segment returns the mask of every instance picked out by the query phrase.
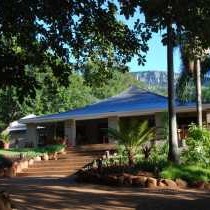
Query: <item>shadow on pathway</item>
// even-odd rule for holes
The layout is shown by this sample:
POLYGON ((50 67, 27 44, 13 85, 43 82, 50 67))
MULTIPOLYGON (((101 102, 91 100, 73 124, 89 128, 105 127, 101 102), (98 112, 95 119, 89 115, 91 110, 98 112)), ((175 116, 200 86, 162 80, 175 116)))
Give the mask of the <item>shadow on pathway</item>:
POLYGON ((0 182, 1 189, 5 189, 11 193, 13 199, 20 210, 43 210, 47 209, 58 210, 84 209, 91 210, 89 209, 100 210, 110 209, 128 210, 132 209, 141 210, 204 210, 209 210, 210 198, 209 192, 190 190, 185 190, 155 189, 154 190, 138 188, 130 188, 112 187, 75 183, 69 178, 49 178, 31 177, 27 178, 22 178, 6 179, 1 179, 0 182))

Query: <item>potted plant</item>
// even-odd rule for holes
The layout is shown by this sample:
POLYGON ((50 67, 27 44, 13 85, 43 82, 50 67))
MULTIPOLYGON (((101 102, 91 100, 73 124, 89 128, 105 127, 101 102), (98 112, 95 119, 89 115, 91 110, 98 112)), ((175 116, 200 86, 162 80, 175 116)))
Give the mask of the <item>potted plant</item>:
POLYGON ((0 138, 4 145, 4 149, 9 149, 10 141, 10 136, 9 131, 10 130, 7 129, 3 130, 0 134, 0 138))

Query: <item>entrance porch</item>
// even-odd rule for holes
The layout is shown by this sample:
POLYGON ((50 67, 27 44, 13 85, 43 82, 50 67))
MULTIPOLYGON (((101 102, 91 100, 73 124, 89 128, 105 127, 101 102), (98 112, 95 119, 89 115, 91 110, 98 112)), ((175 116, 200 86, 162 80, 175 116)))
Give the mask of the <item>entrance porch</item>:
MULTIPOLYGON (((70 146, 78 146, 87 145, 115 143, 115 140, 107 137, 106 129, 109 127, 116 129, 119 129, 119 121, 124 121, 129 123, 130 120, 135 119, 142 121, 147 120, 150 127, 155 127, 155 140, 160 140, 165 139, 166 135, 167 124, 167 120, 166 113, 162 112, 149 115, 137 116, 128 116, 122 117, 114 116, 106 118, 95 119, 81 120, 69 120, 58 122, 47 123, 37 124, 27 124, 27 133, 29 142, 34 146, 43 146, 49 144, 62 143, 66 142, 70 146), (43 129, 37 129, 37 127, 41 128, 43 129)), ((196 112, 190 112, 188 113, 177 113, 178 143, 181 147, 183 138, 184 140, 187 136, 188 125, 193 122, 196 123, 196 112)))
MULTIPOLYGON (((111 144, 116 143, 116 140, 107 137, 107 128, 119 129, 119 121, 124 121, 129 123, 130 120, 135 119, 141 121, 148 120, 149 126, 151 127, 160 126, 156 129, 161 131, 160 127, 163 126, 160 119, 161 115, 157 114, 158 115, 136 116, 120 117, 114 116, 107 118, 96 119, 84 120, 67 120, 62 122, 58 122, 39 124, 27 125, 27 130, 28 140, 33 143, 34 146, 43 146, 49 144, 61 143, 66 142, 70 146, 76 146, 100 144, 106 144, 110 143, 111 144), (37 129, 37 127, 42 127, 42 129, 37 129)), ((159 138, 162 135, 160 131, 158 132, 159 138)))

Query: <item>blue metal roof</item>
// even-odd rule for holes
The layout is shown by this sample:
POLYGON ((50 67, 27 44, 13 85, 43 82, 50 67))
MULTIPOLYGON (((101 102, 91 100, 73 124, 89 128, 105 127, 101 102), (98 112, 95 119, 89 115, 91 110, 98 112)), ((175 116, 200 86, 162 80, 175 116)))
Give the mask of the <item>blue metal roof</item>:
MULTIPOLYGON (((60 121, 68 119, 88 119, 86 118, 93 119, 99 117, 111 116, 115 116, 119 115, 123 113, 140 112, 146 112, 144 111, 151 112, 152 115, 155 110, 163 111, 167 109, 168 100, 167 97, 162 96, 148 91, 142 90, 132 85, 130 88, 116 96, 103 100, 97 102, 93 104, 86 106, 82 108, 71 110, 64 112, 55 114, 47 115, 36 117, 31 119, 21 120, 22 123, 41 123, 55 121, 60 121)), ((177 104, 178 107, 178 101, 177 104)))

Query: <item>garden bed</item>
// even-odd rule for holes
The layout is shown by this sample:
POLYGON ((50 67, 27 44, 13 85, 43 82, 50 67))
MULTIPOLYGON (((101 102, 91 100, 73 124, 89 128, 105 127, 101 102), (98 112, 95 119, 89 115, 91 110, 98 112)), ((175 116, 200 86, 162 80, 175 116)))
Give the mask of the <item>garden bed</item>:
POLYGON ((108 169, 114 171, 108 173, 98 170, 97 168, 85 169, 80 170, 77 174, 77 181, 80 182, 92 183, 105 185, 118 186, 146 187, 149 188, 163 187, 176 188, 185 188, 190 187, 202 189, 206 189, 210 190, 210 183, 206 177, 209 176, 209 172, 204 175, 205 170, 199 169, 195 170, 188 170, 192 166, 170 166, 164 169, 160 174, 160 176, 154 173, 147 171, 140 171, 142 170, 137 171, 137 169, 133 169, 136 173, 118 172, 120 171, 127 170, 123 166, 123 170, 115 167, 108 169), (173 172, 178 167, 181 172, 173 172), (180 170, 183 169, 183 171, 180 170))
POLYGON ((134 167, 132 168, 126 167, 112 166, 112 167, 97 169, 99 168, 95 168, 87 169, 85 168, 79 171, 77 175, 77 180, 80 182, 85 182, 103 184, 107 185, 122 186, 146 187, 153 188, 151 187, 164 186, 177 186, 175 182, 174 183, 170 183, 165 178, 164 180, 159 178, 156 174, 149 171, 145 171, 139 170, 140 169, 134 167))
POLYGON ((21 148, 15 149, 17 148, 11 148, 6 150, 2 149, 0 149, 0 156, 8 157, 9 158, 14 159, 25 158, 27 159, 32 158, 38 156, 42 156, 44 154, 51 154, 57 152, 62 152, 65 147, 66 146, 62 145, 58 144, 59 145, 49 145, 44 147, 32 148, 21 148))
POLYGON ((83 182, 90 182, 102 184, 122 186, 152 187, 166 187, 175 188, 179 187, 183 188, 188 187, 193 187, 201 189, 206 189, 210 190, 210 131, 206 128, 202 128, 193 124, 189 125, 188 136, 186 140, 186 147, 182 149, 181 153, 176 155, 180 157, 180 165, 171 162, 168 158, 170 155, 168 141, 163 141, 155 144, 152 140, 148 143, 150 131, 148 128, 146 123, 140 124, 134 122, 130 124, 130 128, 128 127, 127 124, 120 124, 120 131, 111 129, 108 131, 114 139, 118 140, 119 144, 119 148, 117 149, 116 153, 112 154, 108 151, 103 155, 101 159, 96 160, 91 164, 87 166, 78 172, 78 181, 83 182))
POLYGON ((101 160, 93 161, 92 163, 85 167, 77 173, 77 181, 80 182, 94 183, 98 184, 116 186, 144 187, 149 188, 154 188, 158 187, 163 188, 184 188, 191 187, 201 189, 206 189, 210 190, 210 169, 201 166, 187 165, 175 165, 162 161, 155 162, 151 161, 141 161, 137 164, 131 167, 127 164, 123 164, 119 165, 114 161, 109 159, 110 160, 106 160, 101 164, 101 160))
POLYGON ((0 177, 11 177, 16 176, 16 174, 21 172, 23 169, 27 169, 29 166, 34 164, 34 162, 39 161, 47 161, 53 159, 57 159, 57 155, 60 153, 63 153, 65 149, 65 145, 50 145, 45 147, 39 148, 23 148, 17 149, 13 148, 6 150, 0 150, 0 177))

